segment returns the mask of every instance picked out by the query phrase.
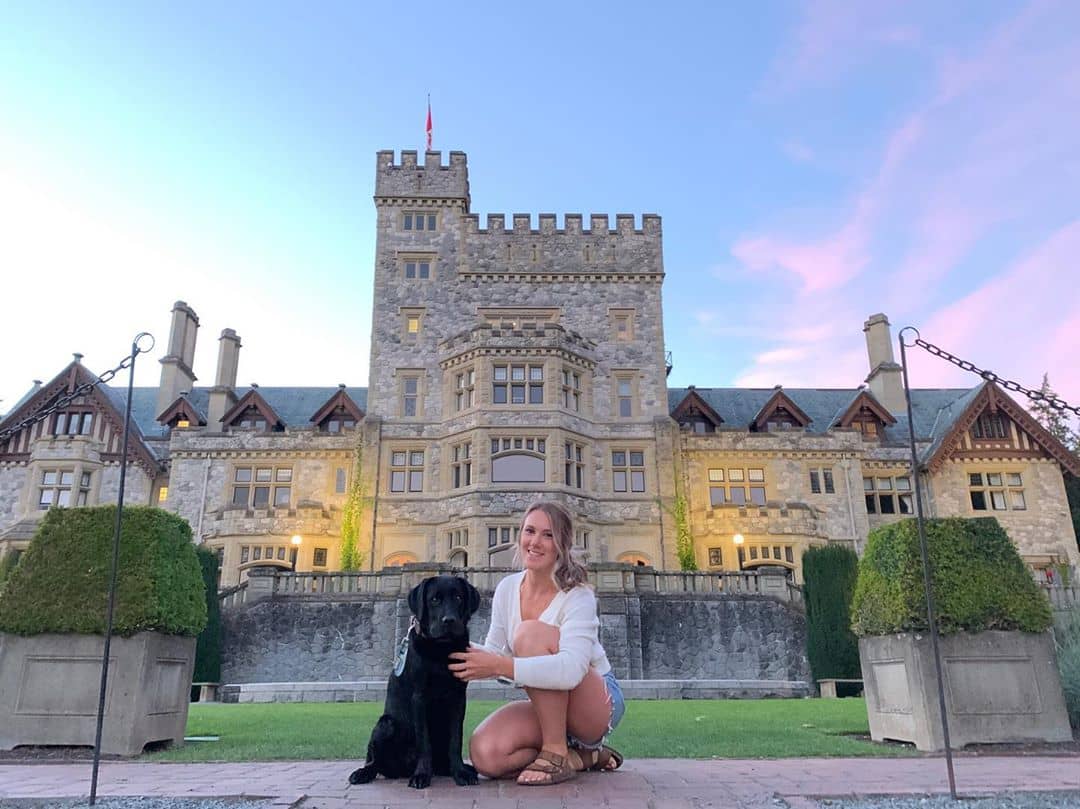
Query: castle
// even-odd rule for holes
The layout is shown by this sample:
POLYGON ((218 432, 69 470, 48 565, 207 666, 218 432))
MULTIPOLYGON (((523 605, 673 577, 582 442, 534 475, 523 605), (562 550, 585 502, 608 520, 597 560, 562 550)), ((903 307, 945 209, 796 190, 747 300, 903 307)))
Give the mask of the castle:
MULTIPOLYGON (((661 304, 664 273, 661 222, 657 215, 593 215, 565 214, 561 229, 554 214, 501 216, 472 214, 466 155, 409 152, 376 155, 377 230, 369 387, 236 389, 241 340, 231 328, 222 331, 214 386, 196 387, 193 361, 199 318, 186 303, 176 302, 158 388, 136 388, 126 502, 160 505, 187 518, 198 540, 219 552, 223 586, 238 583, 254 565, 329 571, 340 568, 344 525, 367 570, 414 561, 445 561, 458 566, 506 566, 512 562, 518 520, 526 505, 541 496, 561 501, 576 516, 578 550, 590 560, 630 562, 671 569, 691 555, 701 569, 730 571, 774 564, 798 580, 803 551, 831 541, 860 549, 871 527, 912 514, 914 486, 921 486, 931 516, 998 516, 1035 572, 1080 564, 1062 476, 1080 473, 1078 461, 999 386, 986 381, 971 389, 914 390, 908 414, 886 316, 873 314, 864 325, 869 359, 866 384, 844 389, 669 388, 661 304), (912 477, 907 444, 908 418, 914 424, 921 469, 912 477)), ((41 422, 0 439, 0 554, 25 548, 41 515, 51 507, 116 501, 125 392, 101 385, 41 422)), ((0 434, 95 377, 77 357, 48 383, 35 385, 0 423, 0 434)))

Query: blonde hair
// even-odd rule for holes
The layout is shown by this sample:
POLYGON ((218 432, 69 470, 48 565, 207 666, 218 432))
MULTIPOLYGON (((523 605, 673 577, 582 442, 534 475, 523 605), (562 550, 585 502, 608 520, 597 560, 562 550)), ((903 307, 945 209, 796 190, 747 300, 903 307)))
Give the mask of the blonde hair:
MULTIPOLYGON (((535 511, 542 511, 549 519, 556 549, 557 559, 553 577, 561 590, 568 591, 578 586, 588 584, 587 569, 573 555, 574 528, 572 518, 566 509, 559 504, 551 501, 539 501, 529 506, 522 518, 521 529, 529 515, 535 511)), ((516 557, 516 563, 521 564, 519 541, 516 557)))

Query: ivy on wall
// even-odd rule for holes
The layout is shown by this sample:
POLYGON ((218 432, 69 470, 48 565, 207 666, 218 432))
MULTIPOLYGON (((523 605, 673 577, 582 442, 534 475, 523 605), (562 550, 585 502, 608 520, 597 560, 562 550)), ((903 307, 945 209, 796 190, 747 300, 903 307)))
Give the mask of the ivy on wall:
POLYGON ((341 570, 346 572, 359 571, 366 557, 359 547, 360 521, 365 510, 369 507, 371 499, 367 492, 362 473, 363 447, 362 440, 357 443, 355 452, 353 473, 343 510, 340 533, 340 550, 341 570))
POLYGON ((673 500, 672 512, 676 525, 676 547, 680 568, 684 571, 695 571, 699 569, 696 560, 693 539, 689 524, 688 505, 685 495, 680 491, 673 500))

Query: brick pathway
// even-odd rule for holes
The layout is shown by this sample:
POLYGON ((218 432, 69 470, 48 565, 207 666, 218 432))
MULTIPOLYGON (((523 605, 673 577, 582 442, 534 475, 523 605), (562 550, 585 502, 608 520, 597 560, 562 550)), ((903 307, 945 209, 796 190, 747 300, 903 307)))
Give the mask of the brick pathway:
MULTIPOLYGON (((249 795, 274 798, 276 805, 316 809, 429 809, 562 809, 566 807, 608 807, 612 809, 754 809, 778 806, 777 797, 794 807, 818 806, 809 797, 861 794, 939 793, 948 791, 944 762, 937 758, 863 759, 699 760, 658 759, 628 761, 618 773, 590 773, 556 787, 530 788, 507 782, 485 782, 473 787, 457 787, 447 778, 437 778, 430 790, 413 791, 402 780, 350 787, 345 780, 356 762, 271 762, 236 764, 192 764, 103 762, 99 779, 99 796, 131 795, 197 797, 249 795)), ((1006 791, 1080 790, 1080 756, 1071 756, 959 757, 955 759, 958 793, 969 795, 1006 791)), ((0 764, 0 798, 86 797, 89 789, 90 764, 0 764)))

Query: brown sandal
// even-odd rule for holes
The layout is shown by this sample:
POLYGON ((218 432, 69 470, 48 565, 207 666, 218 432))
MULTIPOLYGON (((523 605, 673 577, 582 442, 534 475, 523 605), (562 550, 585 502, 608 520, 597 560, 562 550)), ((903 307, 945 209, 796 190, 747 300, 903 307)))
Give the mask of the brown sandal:
POLYGON ((587 771, 608 772, 616 770, 622 765, 624 758, 617 750, 606 745, 598 749, 577 749, 576 751, 582 760, 583 770, 587 771))
POLYGON ((522 775, 526 772, 536 772, 544 774, 546 778, 529 781, 521 781, 519 776, 516 784, 529 786, 552 785, 567 781, 575 777, 578 773, 573 768, 568 758, 552 752, 541 750, 534 761, 522 771, 522 775))

